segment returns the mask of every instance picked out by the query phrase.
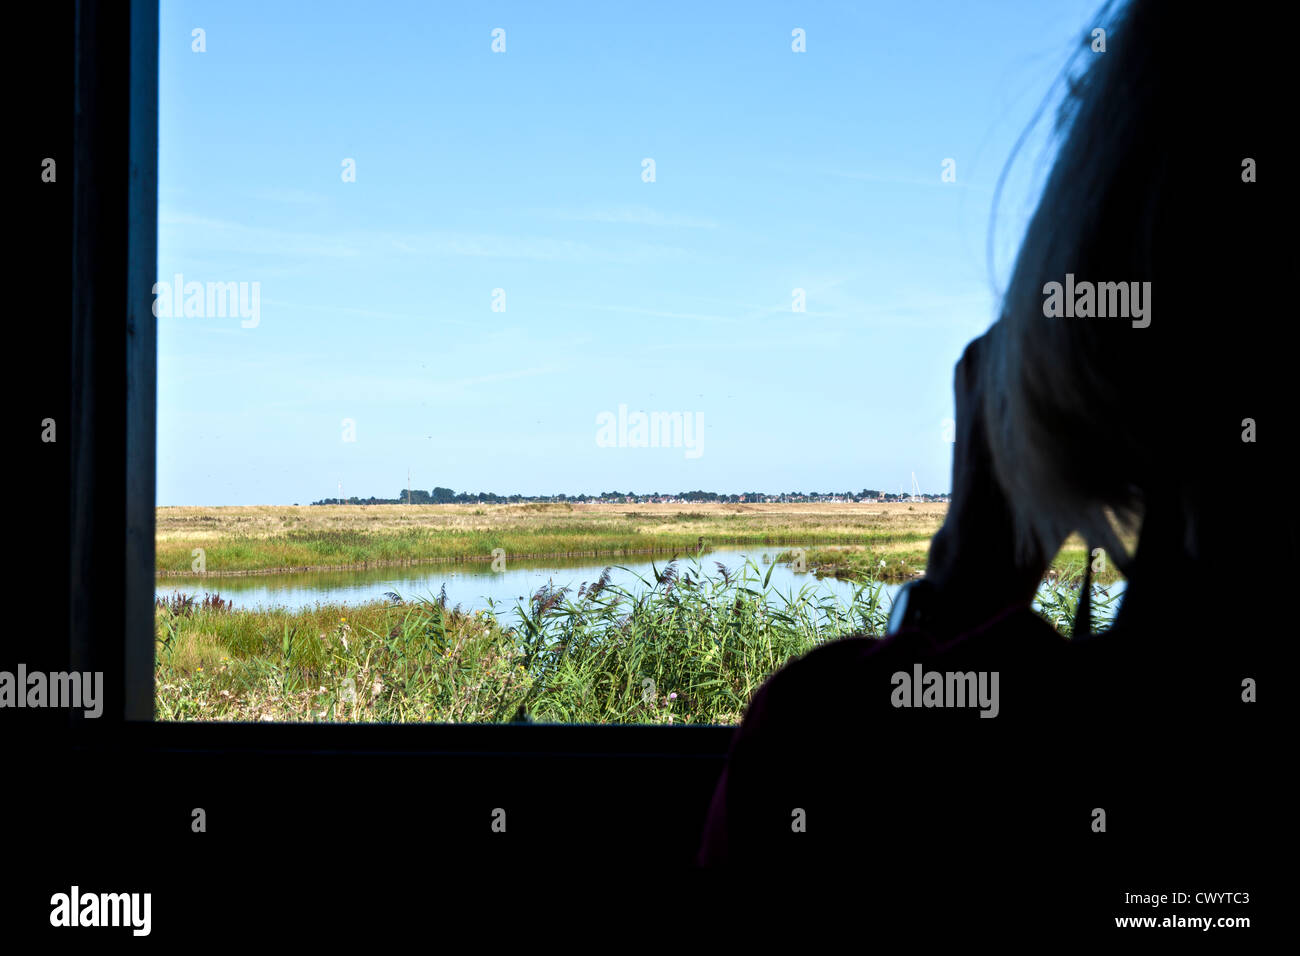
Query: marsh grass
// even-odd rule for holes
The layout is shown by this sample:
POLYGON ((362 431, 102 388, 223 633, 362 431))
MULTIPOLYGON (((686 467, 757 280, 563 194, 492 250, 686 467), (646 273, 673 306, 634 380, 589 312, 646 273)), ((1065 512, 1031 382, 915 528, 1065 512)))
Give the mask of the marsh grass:
POLYGON ((389 602, 350 607, 320 606, 304 611, 231 611, 220 605, 157 608, 157 717, 162 720, 253 720, 371 722, 495 722, 512 719, 521 709, 532 719, 545 722, 737 724, 753 691, 781 666, 826 641, 852 633, 880 635, 887 619, 879 585, 860 584, 847 602, 816 593, 812 586, 784 593, 769 585, 774 564, 765 573, 752 561, 733 573, 718 563, 715 571, 695 558, 655 566, 642 594, 610 583, 610 570, 574 591, 546 586, 509 610, 494 607, 470 613, 446 606, 445 595, 408 601, 392 593, 389 602))
MULTIPOLYGON (((341 506, 310 508, 158 508, 158 572, 189 572, 192 547, 204 547, 210 572, 489 558, 498 546, 511 557, 676 552, 691 556, 657 563, 637 594, 611 583, 609 572, 575 590, 542 586, 525 602, 473 611, 447 606, 445 594, 348 606, 236 611, 216 594, 159 599, 156 611, 156 710, 161 720, 396 722, 498 722, 522 713, 549 722, 738 724, 753 691, 784 664, 826 641, 851 634, 880 635, 888 619, 882 583, 915 577, 925 566, 930 538, 943 520, 945 505, 760 505, 620 506, 529 503, 521 506, 341 506), (812 571, 853 581, 853 595, 843 602, 810 584, 783 592, 770 585, 773 568, 793 557, 785 545, 818 543, 804 553, 812 571), (734 573, 701 552, 713 543, 766 546, 761 567, 750 559, 734 573)), ((1087 549, 1073 538, 1055 560, 1038 613, 1069 636, 1087 549)), ((1104 588, 1119 575, 1110 567, 1094 579, 1094 627, 1102 629, 1113 613, 1114 599, 1104 588)))
MULTIPOLYGON (((1083 597, 1083 552, 1076 563, 1067 561, 1062 571, 1047 578, 1045 593, 1040 593, 1035 611, 1058 630, 1064 637, 1073 637, 1074 619, 1078 604, 1083 597)), ((1112 590, 1109 586, 1119 575, 1110 575, 1107 582, 1098 582, 1098 575, 1094 574, 1090 592, 1092 627, 1094 633, 1107 629, 1113 621, 1118 608, 1118 592, 1112 590)))
MULTIPOLYGON (((924 574, 928 556, 929 536, 898 535, 892 540, 866 545, 853 545, 806 549, 805 556, 809 571, 819 577, 833 577, 846 580, 902 582, 924 574)), ((1081 578, 1083 566, 1088 553, 1081 540, 1072 539, 1052 561, 1048 581, 1081 578)), ((1105 585, 1120 580, 1122 576, 1112 562, 1107 562, 1102 570, 1094 574, 1094 582, 1105 585)), ((777 559, 787 563, 793 559, 793 553, 786 549, 777 559)))
MULTIPOLYGON (((860 581, 847 602, 819 592, 811 585, 784 592, 770 585, 775 560, 764 570, 751 560, 733 573, 719 562, 674 558, 640 579, 646 590, 636 593, 611 582, 611 569, 575 590, 544 585, 524 602, 469 612, 447 605, 445 594, 409 600, 390 592, 388 602, 289 610, 235 611, 217 595, 159 600, 156 611, 157 718, 163 720, 381 722, 501 722, 522 713, 537 721, 563 723, 737 724, 753 692, 784 664, 827 641, 852 634, 880 636, 888 619, 881 581, 860 581)), ((1050 579, 1036 611, 1064 635, 1070 636, 1082 578, 1082 562, 1050 579)), ((1094 629, 1106 627, 1114 612, 1116 596, 1094 583, 1094 629)))
POLYGON ((203 548, 208 575, 473 560, 491 561, 493 549, 502 548, 510 559, 556 556, 610 556, 683 553, 714 545, 780 546, 798 544, 853 545, 886 548, 906 544, 922 552, 942 520, 946 505, 917 505, 914 512, 889 504, 747 504, 631 505, 530 503, 521 505, 483 505, 157 508, 156 569, 160 575, 191 575, 194 548, 203 548))
MULTIPOLYGON (((906 535, 871 545, 805 549, 804 557, 809 571, 819 578, 826 577, 855 581, 878 581, 897 583, 917 577, 924 571, 928 550, 928 536, 906 535)), ((794 558, 793 551, 785 550, 778 555, 777 561, 789 564, 794 558)))

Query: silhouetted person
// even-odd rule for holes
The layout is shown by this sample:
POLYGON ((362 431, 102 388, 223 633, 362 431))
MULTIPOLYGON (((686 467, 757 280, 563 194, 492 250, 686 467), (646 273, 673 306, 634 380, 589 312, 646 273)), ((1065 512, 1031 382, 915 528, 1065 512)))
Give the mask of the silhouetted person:
POLYGON ((1250 159, 1268 179, 1260 135, 1279 118, 1265 115, 1259 22, 1244 15, 1205 21, 1174 2, 1135 0, 1116 19, 1103 10, 1107 52, 1093 53, 1057 117, 1061 146, 1015 263, 998 321, 969 345, 955 372, 957 434, 950 510, 932 543, 925 579, 912 587, 888 637, 853 637, 825 645, 776 673, 752 698, 706 821, 699 861, 736 863, 831 851, 846 854, 888 882, 904 864, 927 874, 990 865, 1005 845, 1045 854, 1088 829, 1094 807, 1111 805, 1132 834, 1137 817, 1160 839, 1209 809, 1228 778, 1257 787, 1262 704, 1249 702, 1252 680, 1273 695, 1262 653, 1294 631, 1281 594, 1253 593, 1247 583, 1268 572, 1269 545, 1295 542, 1290 502, 1265 497, 1282 489, 1261 458, 1283 444, 1292 408, 1272 397, 1281 317, 1266 300, 1281 275, 1267 268, 1264 184, 1248 181, 1250 159), (1067 535, 1076 530, 1128 577, 1121 608, 1108 631, 1066 639, 1029 608, 1037 588, 1067 535), (968 706, 925 706, 916 686, 927 673, 998 676, 996 707, 969 705, 982 689, 957 677, 968 706), (1096 286, 1092 304, 1080 300, 1084 282, 1096 286), (1121 543, 1135 531, 1138 543, 1131 557, 1121 543))

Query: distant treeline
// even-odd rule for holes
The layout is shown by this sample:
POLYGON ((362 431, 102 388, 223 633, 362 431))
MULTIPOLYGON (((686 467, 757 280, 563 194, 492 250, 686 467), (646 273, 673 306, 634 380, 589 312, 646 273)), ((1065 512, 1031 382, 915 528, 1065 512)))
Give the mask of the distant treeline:
POLYGON ((465 503, 512 503, 551 500, 546 498, 527 498, 519 495, 503 496, 488 492, 471 493, 467 492, 455 493, 451 488, 435 487, 432 492, 416 489, 402 489, 397 498, 329 498, 312 502, 313 505, 364 504, 440 504, 465 503))
MULTIPOLYGON (((821 501, 910 500, 912 495, 882 493, 877 490, 865 489, 859 492, 785 492, 774 494, 755 492, 724 494, 699 490, 669 494, 608 491, 597 495, 524 496, 517 494, 504 496, 489 492, 454 492, 451 488, 436 487, 430 492, 418 489, 402 489, 396 498, 330 498, 314 501, 312 505, 451 504, 479 503, 494 504, 518 503, 591 502, 714 502, 727 503, 821 501)), ((945 500, 947 495, 928 494, 915 496, 926 501, 945 500)))

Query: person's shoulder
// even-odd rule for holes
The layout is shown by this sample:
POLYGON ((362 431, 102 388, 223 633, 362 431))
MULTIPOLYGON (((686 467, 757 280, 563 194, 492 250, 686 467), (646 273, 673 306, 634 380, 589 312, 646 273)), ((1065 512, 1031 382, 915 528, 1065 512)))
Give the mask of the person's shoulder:
POLYGON ((866 673, 890 671, 902 664, 930 663, 954 666, 983 663, 1003 663, 1039 667, 1046 660, 1064 660, 1069 641, 1029 609, 1019 609, 955 637, 941 638, 920 630, 903 630, 887 637, 853 636, 827 642, 802 656, 791 660, 769 680, 767 688, 778 693, 790 692, 807 682, 839 683, 860 680, 866 673))
POLYGON ((1067 641, 1038 616, 1024 608, 955 638, 941 639, 920 630, 903 631, 887 637, 853 636, 830 641, 785 665, 755 693, 745 720, 755 731, 777 726, 793 729, 846 722, 854 724, 870 713, 886 717, 898 709, 898 687, 934 673, 963 675, 1010 677, 1013 685, 1023 686, 1028 679, 1051 685, 1064 661, 1067 641))
POLYGON ((1211 625, 1156 621, 1148 625, 1121 625, 1070 642, 1070 664, 1079 684, 1090 692, 1096 718, 1119 724, 1141 722, 1160 724, 1174 719, 1184 726, 1203 725, 1206 731, 1235 729, 1238 721, 1250 721, 1256 717, 1252 704, 1262 660, 1257 642, 1237 634, 1224 632, 1211 625))
POLYGON ((766 730, 775 723, 780 726, 789 721, 805 722, 823 720, 831 709, 848 694, 858 691, 861 678, 890 639, 867 636, 851 636, 828 641, 802 656, 793 658, 767 679, 755 692, 746 711, 744 726, 749 731, 766 730))

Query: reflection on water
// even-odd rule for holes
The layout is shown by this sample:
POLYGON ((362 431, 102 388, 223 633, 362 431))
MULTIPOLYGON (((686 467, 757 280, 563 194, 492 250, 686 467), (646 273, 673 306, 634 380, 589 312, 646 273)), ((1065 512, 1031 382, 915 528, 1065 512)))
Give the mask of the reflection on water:
MULTIPOLYGON (((279 607, 294 609, 321 604, 357 604, 385 600, 386 592, 395 592, 404 599, 435 598, 445 586, 449 606, 461 605, 464 610, 487 608, 489 598, 500 608, 526 602, 542 585, 569 586, 575 593, 581 584, 596 581, 606 566, 612 567, 611 582, 635 594, 647 591, 656 567, 661 570, 672 555, 613 558, 556 558, 508 561, 504 570, 495 572, 488 561, 415 566, 236 577, 172 577, 158 581, 156 595, 219 593, 236 608, 279 607)), ((711 548, 698 562, 702 572, 716 576, 718 561, 733 575, 740 571, 749 557, 759 568, 760 577, 772 571, 769 586, 789 595, 809 586, 820 596, 835 596, 841 603, 849 603, 856 587, 852 582, 818 577, 808 572, 796 572, 787 563, 771 567, 772 559, 795 545, 777 547, 732 546, 711 548)), ((885 584, 881 603, 888 608, 902 584, 885 584)), ((1123 591, 1124 581, 1107 586, 1109 594, 1117 598, 1123 591)), ((1108 618, 1119 605, 1116 599, 1104 615, 1108 618)), ((684 572, 690 559, 680 559, 684 572)))
MULTIPOLYGON (((543 585, 570 586, 575 593, 581 584, 597 581, 605 567, 612 567, 610 582, 637 594, 649 589, 641 579, 652 581, 655 567, 661 571, 672 555, 608 557, 604 558, 547 558, 506 562, 505 570, 495 572, 488 561, 337 571, 315 571, 292 574, 233 577, 170 577, 157 582, 156 595, 219 593, 237 608, 281 606, 293 609, 316 604, 358 604, 385 599, 385 592, 396 592, 406 599, 436 597, 445 585, 449 607, 459 604, 466 610, 487 607, 487 599, 510 607, 526 600, 543 585)), ((698 560, 701 572, 717 576, 716 562, 720 562, 733 574, 740 570, 749 556, 765 576, 776 556, 791 546, 765 547, 714 547, 698 560)), ((787 593, 811 584, 820 594, 834 595, 847 602, 855 590, 851 582, 817 578, 809 572, 796 572, 784 563, 773 568, 769 585, 787 593)), ((678 559, 684 571, 690 559, 678 559)), ((898 590, 896 585, 885 588, 890 595, 898 590)))

